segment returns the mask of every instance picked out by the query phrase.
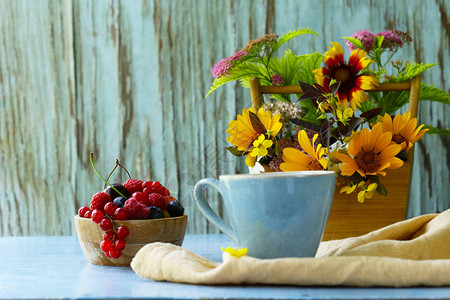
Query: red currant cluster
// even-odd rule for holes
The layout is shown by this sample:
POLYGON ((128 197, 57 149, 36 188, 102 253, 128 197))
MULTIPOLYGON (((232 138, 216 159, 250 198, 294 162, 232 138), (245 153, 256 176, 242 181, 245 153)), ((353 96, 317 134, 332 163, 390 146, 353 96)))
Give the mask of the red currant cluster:
MULTIPOLYGON (((109 258, 119 258, 126 244, 125 239, 129 234, 129 229, 125 226, 116 226, 113 220, 159 219, 159 218, 183 216, 184 212, 184 208, 170 193, 162 184, 157 181, 148 181, 144 182, 138 179, 129 179, 122 184, 110 184, 100 176, 95 168, 91 153, 91 162, 99 177, 109 185, 103 192, 96 193, 92 198, 89 206, 81 207, 78 212, 79 216, 85 218, 90 218, 93 222, 98 223, 101 229, 105 231, 100 247, 109 258)), ((120 164, 116 160, 116 166, 120 164)))

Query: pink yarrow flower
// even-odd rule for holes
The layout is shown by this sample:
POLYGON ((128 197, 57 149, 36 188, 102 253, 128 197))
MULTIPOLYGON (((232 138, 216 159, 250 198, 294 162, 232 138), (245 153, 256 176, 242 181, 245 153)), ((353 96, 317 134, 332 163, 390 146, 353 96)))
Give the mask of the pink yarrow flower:
MULTIPOLYGON (((357 39, 361 41, 362 45, 366 50, 367 51, 371 51, 369 50, 373 49, 374 44, 375 34, 367 30, 362 30, 354 33, 351 37, 357 39)), ((346 44, 350 51, 352 51, 356 49, 356 45, 355 47, 351 42, 347 41, 346 44)))
POLYGON ((383 36, 382 48, 388 48, 392 51, 396 49, 394 48, 400 47, 400 49, 403 45, 403 41, 401 37, 396 34, 393 30, 389 30, 391 31, 386 31, 378 33, 377 32, 377 36, 383 36))
POLYGON ((247 52, 243 50, 239 50, 231 56, 224 58, 217 63, 216 64, 212 69, 211 72, 216 79, 218 79, 222 77, 223 76, 229 76, 229 71, 232 66, 237 62, 239 61, 248 54, 247 52))
POLYGON ((282 84, 284 83, 284 79, 281 74, 277 74, 273 75, 271 79, 272 79, 272 84, 275 85, 282 84))

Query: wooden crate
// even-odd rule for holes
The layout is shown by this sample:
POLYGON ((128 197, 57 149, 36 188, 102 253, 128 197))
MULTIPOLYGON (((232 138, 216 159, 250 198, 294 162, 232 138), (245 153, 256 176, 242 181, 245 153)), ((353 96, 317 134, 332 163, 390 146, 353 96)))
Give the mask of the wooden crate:
POLYGON ((385 196, 375 193, 371 199, 366 199, 364 203, 357 202, 357 191, 349 195, 345 193, 339 193, 341 186, 336 187, 335 193, 327 225, 323 239, 324 241, 359 236, 381 228, 402 220, 406 218, 408 199, 408 188, 410 172, 410 163, 406 163, 400 169, 388 170, 387 175, 381 179, 382 184, 386 187, 389 195, 385 196))

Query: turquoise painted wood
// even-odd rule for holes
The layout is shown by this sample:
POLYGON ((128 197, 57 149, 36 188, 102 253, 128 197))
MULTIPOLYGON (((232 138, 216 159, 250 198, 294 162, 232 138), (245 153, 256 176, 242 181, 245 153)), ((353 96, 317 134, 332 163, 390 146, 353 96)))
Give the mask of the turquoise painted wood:
MULTIPOLYGON (((118 157, 136 178, 155 179, 166 185, 185 206, 190 218, 188 231, 192 233, 218 232, 196 209, 191 199, 192 186, 200 179, 227 173, 246 172, 243 163, 225 151, 227 123, 243 108, 250 106, 249 91, 234 84, 222 87, 205 100, 205 95, 213 79, 210 70, 216 61, 233 53, 248 41, 265 33, 282 33, 301 27, 308 27, 320 33, 320 37, 299 37, 288 44, 295 52, 326 51, 331 42, 365 28, 376 32, 386 29, 395 28, 410 32, 415 41, 399 53, 401 58, 440 64, 424 74, 424 81, 449 91, 449 29, 448 18, 450 6, 449 1, 392 0, 380 1, 358 0, 337 1, 247 0, 132 1, 104 0, 24 1, 0 0, 0 236, 74 234, 73 217, 79 207, 87 204, 94 193, 102 189, 103 184, 95 175, 89 163, 89 153, 94 151, 98 168, 106 177, 118 157)), ((449 191, 449 139, 437 136, 426 136, 416 147, 409 216, 444 210, 450 206, 449 191)), ((449 106, 423 101, 420 105, 420 121, 431 125, 449 128, 449 106)), ((212 207, 220 214, 225 215, 217 195, 212 195, 212 207)), ((127 178, 123 172, 113 176, 113 181, 122 181, 127 178)))
MULTIPOLYGON (((72 236, 55 236, 51 237, 6 237, 0 238, 0 247, 9 258, 0 260, 0 299, 78 299, 82 298, 97 299, 256 299, 417 299, 447 299, 450 292, 450 287, 375 288, 325 287, 265 286, 208 286, 184 284, 168 282, 157 282, 141 278, 128 267, 115 267, 92 265, 87 262, 82 252, 76 237, 72 236), (24 282, 28 283, 25 289, 24 282)), ((221 247, 236 246, 227 236, 214 234, 201 235, 187 234, 184 243, 184 247, 209 259, 221 262, 221 247)))

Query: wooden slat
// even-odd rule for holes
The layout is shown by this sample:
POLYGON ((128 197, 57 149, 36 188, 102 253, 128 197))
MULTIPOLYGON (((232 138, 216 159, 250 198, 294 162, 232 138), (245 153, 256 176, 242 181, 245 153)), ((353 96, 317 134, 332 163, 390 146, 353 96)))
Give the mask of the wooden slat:
MULTIPOLYGON (((204 97, 213 79, 210 70, 216 61, 232 54, 249 40, 271 32, 284 33, 299 27, 308 27, 318 32, 320 36, 301 36, 290 41, 287 46, 295 53, 325 52, 331 41, 345 43, 341 38, 363 28, 378 32, 391 28, 409 31, 415 41, 401 50, 394 58, 440 64, 423 73, 423 81, 448 90, 450 57, 446 18, 450 5, 444 0, 429 2, 424 10, 422 0, 387 0, 383 2, 364 0, 328 1, 323 5, 312 0, 299 1, 293 0, 240 0, 232 1, 188 0, 181 6, 177 0, 157 1, 146 0, 136 1, 98 0, 60 1, 42 0, 37 1, 0 1, 0 135, 0 235, 74 234, 73 217, 78 207, 88 204, 90 197, 103 186, 89 165, 89 152, 95 152, 98 169, 107 175, 117 157, 129 168, 134 177, 156 179, 167 185, 186 207, 189 217, 188 232, 217 232, 198 211, 191 200, 190 191, 197 180, 222 174, 248 171, 242 159, 234 157, 225 150, 228 122, 251 104, 248 90, 233 82, 221 87, 206 99, 204 97)), ((446 209, 450 206, 449 192, 448 137, 426 136, 416 145, 409 211, 409 216, 446 209)), ((449 106, 424 101, 419 103, 419 122, 449 128, 449 106)), ((211 197, 211 206, 226 217, 217 194, 211 197)), ((115 175, 114 180, 125 180, 124 173, 115 175)))

